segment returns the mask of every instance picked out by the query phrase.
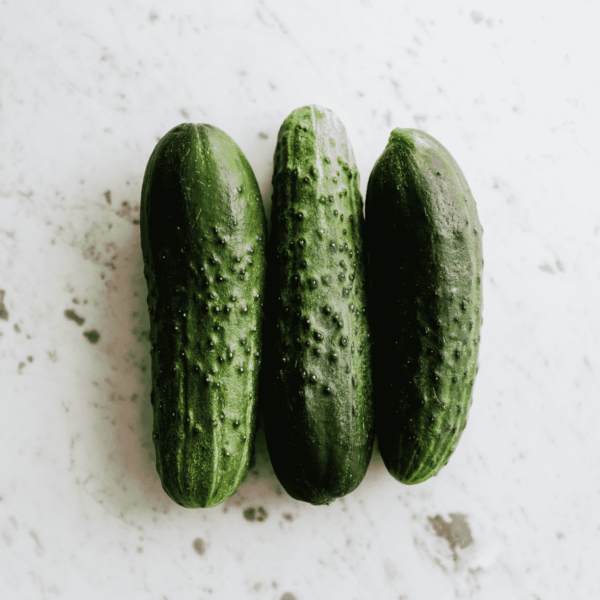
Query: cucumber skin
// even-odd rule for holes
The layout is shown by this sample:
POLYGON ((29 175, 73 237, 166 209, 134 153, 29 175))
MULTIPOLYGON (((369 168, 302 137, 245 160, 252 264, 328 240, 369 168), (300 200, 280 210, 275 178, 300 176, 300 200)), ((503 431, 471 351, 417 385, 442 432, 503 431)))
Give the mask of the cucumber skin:
POLYGON ((352 150, 342 123, 330 110, 307 105, 292 112, 280 127, 274 161, 272 227, 269 248, 268 366, 261 403, 267 446, 276 475, 292 498, 317 505, 327 504, 355 489, 363 479, 371 457, 374 437, 374 417, 372 403, 370 330, 367 318, 366 274, 362 244, 363 224, 363 204, 359 189, 359 177, 352 150))
POLYGON ((369 178, 366 200, 366 236, 372 285, 371 323, 374 341, 374 371, 376 430, 379 449, 387 469, 398 480, 407 484, 420 483, 437 474, 448 461, 466 425, 475 377, 482 319, 482 230, 475 202, 462 171, 448 151, 432 137, 416 129, 395 129, 384 152, 377 161, 369 178))
POLYGON ((215 506, 234 494, 246 475, 252 454, 257 422, 257 395, 263 314, 262 305, 266 281, 266 220, 261 196, 253 171, 241 150, 227 134, 210 125, 181 124, 168 132, 158 143, 149 160, 143 181, 141 211, 141 240, 148 291, 152 368, 153 439, 156 451, 156 465, 164 490, 176 503, 189 508, 215 506))

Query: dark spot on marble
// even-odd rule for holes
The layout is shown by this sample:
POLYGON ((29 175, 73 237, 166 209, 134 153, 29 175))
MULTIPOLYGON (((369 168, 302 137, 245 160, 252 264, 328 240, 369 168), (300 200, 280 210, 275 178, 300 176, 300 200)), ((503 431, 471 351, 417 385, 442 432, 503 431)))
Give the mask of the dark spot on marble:
POLYGON ((282 515, 285 520, 289 521, 293 521, 293 515, 289 513, 285 513, 282 515))
POLYGON ((15 324, 14 327, 15 332, 20 333, 21 331, 20 326, 17 324, 15 324))
POLYGON ((5 291, 4 290, 0 290, 0 319, 7 320, 9 315, 4 304, 5 291))
POLYGON ((445 521, 442 516, 438 515, 434 517, 427 517, 433 528, 436 535, 442 538, 446 539, 453 554, 454 560, 457 560, 458 556, 456 551, 457 547, 462 549, 467 547, 474 542, 471 531, 467 521, 467 516, 459 513, 449 513, 450 521, 445 521))
POLYGON ((107 204, 109 204, 110 205, 112 203, 111 192, 110 190, 107 190, 104 194, 107 204))
POLYGON ((35 543, 36 551, 37 556, 42 556, 44 553, 44 549, 39 539, 37 533, 30 529, 29 534, 33 539, 35 543))
POLYGON ((85 318, 83 318, 76 314, 74 310, 65 310, 64 314, 66 318, 74 321, 80 326, 85 322, 85 318))
POLYGON ((257 521, 262 522, 269 516, 263 507, 258 507, 258 509, 253 508, 249 508, 245 510, 243 514, 245 519, 249 521, 257 521))
POLYGON ((84 336, 87 338, 90 343, 95 344, 99 341, 100 337, 100 334, 95 330, 91 330, 84 332, 84 336))
POLYGON ((200 538, 196 538, 192 544, 194 549, 197 554, 202 555, 204 554, 206 550, 206 546, 204 541, 200 538))
POLYGON ((184 118, 189 119, 190 117, 189 113, 183 108, 179 110, 184 118))
POLYGON ((258 137, 261 139, 265 139, 265 141, 269 137, 267 133, 263 132, 259 132, 258 137))
POLYGON ((484 18, 484 16, 482 12, 477 10, 473 10, 470 15, 472 20, 475 24, 479 24, 484 18))
POLYGON ((295 595, 290 592, 286 592, 281 596, 280 600, 296 600, 296 599, 295 595))
POLYGON ((547 263, 543 263, 545 264, 539 266, 540 270, 550 273, 555 273, 555 271, 553 267, 547 263))

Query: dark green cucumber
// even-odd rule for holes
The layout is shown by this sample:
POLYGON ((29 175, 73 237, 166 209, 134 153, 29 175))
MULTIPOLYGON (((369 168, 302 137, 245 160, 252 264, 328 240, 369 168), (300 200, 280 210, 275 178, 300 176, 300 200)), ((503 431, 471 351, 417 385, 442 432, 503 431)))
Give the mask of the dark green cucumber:
POLYGON ((148 162, 143 183, 141 211, 141 239, 147 284, 151 329, 153 429, 157 469, 164 489, 173 500, 184 507, 214 507, 234 494, 247 472, 256 431, 258 377, 261 353, 262 306, 266 280, 266 220, 261 195, 253 172, 241 149, 224 132, 210 125, 182 124, 172 129, 159 141, 148 162))
POLYGON ((266 380, 263 416, 268 449, 275 472, 286 491, 294 498, 314 504, 325 504, 354 490, 363 479, 371 457, 374 438, 371 375, 371 347, 367 311, 366 284, 362 237, 364 219, 358 172, 344 126, 330 110, 307 105, 290 113, 280 129, 274 158, 272 230, 269 246, 269 368, 266 380))
POLYGON ((371 323, 374 341, 374 372, 376 430, 380 452, 388 471, 402 483, 417 484, 433 476, 447 463, 466 425, 468 411, 471 405, 482 319, 482 230, 475 202, 462 171, 447 150, 431 136, 417 130, 394 129, 386 148, 376 163, 369 178, 366 201, 367 246, 372 286, 371 323))

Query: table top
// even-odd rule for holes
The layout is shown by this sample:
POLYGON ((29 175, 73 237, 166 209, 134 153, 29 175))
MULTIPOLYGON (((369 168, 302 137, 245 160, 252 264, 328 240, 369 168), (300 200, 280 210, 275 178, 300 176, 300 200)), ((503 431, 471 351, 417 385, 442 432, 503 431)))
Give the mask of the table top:
POLYGON ((0 422, 0 595, 4 598, 90 598, 165 599, 254 598, 280 600, 343 599, 589 599, 600 596, 597 559, 600 554, 600 327, 599 294, 600 206, 597 187, 600 87, 596 65, 599 48, 591 2, 575 0, 565 9, 544 5, 544 12, 517 1, 473 3, 305 0, 287 4, 266 0, 138 2, 6 0, 1 7, 0 40, 0 394, 3 417, 0 422), (369 173, 395 127, 422 129, 444 143, 462 167, 475 198, 484 231, 484 314, 477 377, 468 425, 449 464, 435 478, 411 487, 397 482, 387 471, 377 450, 359 489, 327 506, 313 506, 288 497, 272 470, 262 428, 257 436, 255 465, 235 495, 216 508, 188 510, 176 505, 163 491, 155 467, 152 425, 149 325, 139 228, 140 191, 146 163, 158 139, 180 122, 210 123, 226 131, 241 147, 254 170, 269 214, 274 150, 280 124, 294 108, 313 103, 331 108, 345 124, 355 152, 364 196, 369 173))

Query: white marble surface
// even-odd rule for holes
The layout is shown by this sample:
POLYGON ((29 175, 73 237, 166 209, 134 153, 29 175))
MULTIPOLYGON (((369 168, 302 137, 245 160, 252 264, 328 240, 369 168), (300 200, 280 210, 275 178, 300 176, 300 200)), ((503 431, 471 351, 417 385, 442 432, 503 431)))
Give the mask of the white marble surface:
POLYGON ((589 600, 600 597, 600 316, 600 208, 597 178, 600 153, 597 6, 583 0, 566 3, 362 0, 278 2, 274 0, 218 1, 6 0, 0 3, 0 401, 0 598, 169 599, 251 598, 280 600, 381 599, 589 600), (268 210, 275 134, 288 112, 309 102, 328 106, 344 120, 356 153, 364 193, 369 172, 393 127, 421 127, 448 147, 462 167, 476 197, 484 230, 485 304, 479 371, 469 424, 453 458, 437 478, 410 488, 391 479, 377 453, 359 490, 325 508, 295 502, 281 489, 271 469, 262 434, 258 438, 256 467, 234 497, 212 510, 185 510, 164 494, 154 467, 151 428, 148 322, 138 221, 142 174, 156 140, 180 121, 207 122, 222 128, 238 142, 255 170, 268 210), (101 335, 95 344, 84 335, 93 329, 101 335), (72 309, 85 323, 66 318, 72 309))

